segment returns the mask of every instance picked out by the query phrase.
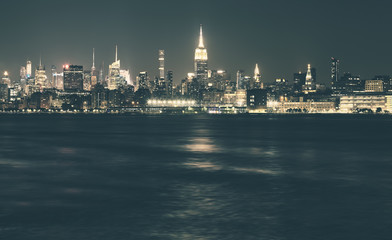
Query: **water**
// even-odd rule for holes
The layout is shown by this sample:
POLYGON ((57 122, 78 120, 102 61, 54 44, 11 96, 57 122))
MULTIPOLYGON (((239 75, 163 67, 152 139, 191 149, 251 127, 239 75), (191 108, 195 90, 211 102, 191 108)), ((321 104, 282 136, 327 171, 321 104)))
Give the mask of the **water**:
POLYGON ((392 222, 392 116, 303 115, 223 116, 199 116, 85 115, 0 115, 0 239, 95 239, 280 239, 390 239, 392 222))

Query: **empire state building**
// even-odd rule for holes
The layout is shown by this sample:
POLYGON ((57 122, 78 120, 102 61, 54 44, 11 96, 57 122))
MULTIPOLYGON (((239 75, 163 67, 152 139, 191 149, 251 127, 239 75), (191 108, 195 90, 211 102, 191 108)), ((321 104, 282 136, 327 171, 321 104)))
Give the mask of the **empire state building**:
POLYGON ((197 48, 195 50, 195 56, 194 67, 195 75, 197 79, 203 81, 207 81, 208 79, 208 57, 207 50, 204 45, 204 43, 202 25, 200 27, 200 31, 199 44, 197 48))

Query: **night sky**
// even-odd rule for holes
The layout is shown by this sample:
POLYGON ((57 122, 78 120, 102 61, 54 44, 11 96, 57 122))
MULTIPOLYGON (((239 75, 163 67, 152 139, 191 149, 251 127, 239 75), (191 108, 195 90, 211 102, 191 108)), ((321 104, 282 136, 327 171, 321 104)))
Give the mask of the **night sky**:
POLYGON ((32 60, 34 68, 38 63, 40 54, 47 69, 54 64, 59 68, 65 63, 80 64, 90 69, 92 48, 96 49, 96 64, 98 68, 105 60, 105 70, 114 59, 115 44, 119 45, 119 57, 123 68, 130 68, 133 79, 138 72, 146 70, 153 76, 158 74, 158 49, 166 49, 166 70, 173 70, 177 83, 193 70, 193 56, 197 41, 199 25, 203 24, 206 47, 208 48, 210 69, 226 69, 233 74, 240 68, 252 74, 255 63, 259 63, 264 81, 269 82, 282 77, 292 81, 292 73, 305 69, 308 63, 317 68, 319 82, 329 83, 329 60, 332 55, 341 59, 342 71, 360 74, 362 78, 370 78, 377 74, 392 74, 392 34, 390 9, 392 5, 389 1, 302 1, 224 0, 216 1, 212 0, 184 1, 175 0, 155 1, 150 0, 136 1, 114 0, 101 1, 13 0, 2 1, 0 20, 1 27, 0 48, 0 71, 9 70, 13 79, 17 77, 20 66, 24 65, 27 59, 32 60))

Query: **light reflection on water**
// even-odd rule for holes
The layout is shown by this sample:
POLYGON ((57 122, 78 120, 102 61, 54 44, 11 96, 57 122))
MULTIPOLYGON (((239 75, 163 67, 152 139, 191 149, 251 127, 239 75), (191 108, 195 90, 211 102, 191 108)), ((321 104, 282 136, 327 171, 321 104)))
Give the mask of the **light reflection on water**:
POLYGON ((389 129, 392 123, 390 118, 356 119, 346 116, 321 116, 315 117, 285 116, 270 117, 236 116, 167 116, 15 115, 1 117, 0 125, 0 239, 283 239, 374 239, 376 232, 379 239, 388 239, 389 235, 383 235, 392 224, 391 183, 392 162, 388 151, 392 136, 376 129, 389 129), (358 125, 364 131, 358 132, 358 125))

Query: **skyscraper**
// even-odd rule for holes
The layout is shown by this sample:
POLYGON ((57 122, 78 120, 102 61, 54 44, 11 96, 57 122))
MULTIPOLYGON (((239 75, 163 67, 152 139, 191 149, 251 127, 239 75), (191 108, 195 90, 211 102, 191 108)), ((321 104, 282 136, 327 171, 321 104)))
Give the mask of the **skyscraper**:
POLYGON ((339 69, 340 61, 340 60, 333 57, 331 59, 331 79, 332 85, 337 82, 338 82, 339 78, 340 68, 339 69))
POLYGON ((67 91, 82 91, 83 89, 83 66, 73 65, 65 65, 63 69, 63 74, 64 90, 67 91))
POLYGON ((173 71, 168 71, 167 74, 167 80, 166 78, 167 86, 167 94, 169 98, 173 97, 173 71))
POLYGON ((145 72, 140 72, 137 78, 137 89, 149 89, 149 81, 148 74, 145 70, 145 72))
POLYGON ((316 70, 311 68, 311 66, 312 65, 308 64, 308 67, 305 79, 305 86, 304 84, 303 89, 304 93, 314 92, 316 91, 315 80, 316 70))
POLYGON ((56 84, 57 80, 55 75, 57 74, 57 67, 54 65, 51 66, 51 71, 50 84, 49 82, 50 88, 56 88, 56 84))
POLYGON ((86 91, 91 91, 91 82, 92 74, 91 70, 84 70, 83 75, 83 90, 86 91))
POLYGON ((93 53, 91 72, 91 78, 90 85, 91 83, 91 88, 96 87, 94 86, 98 84, 98 79, 99 73, 96 69, 95 64, 95 50, 93 47, 93 53))
POLYGON ((159 50, 159 58, 158 56, 159 64, 159 79, 158 76, 155 80, 154 86, 151 90, 153 91, 155 96, 161 98, 167 97, 169 95, 168 92, 168 82, 166 81, 165 74, 165 51, 163 50, 159 50))
POLYGON ((305 84, 306 74, 307 73, 297 72, 299 73, 294 73, 293 80, 293 92, 294 94, 298 94, 302 92, 302 89, 305 84))
POLYGON ((104 75, 104 60, 101 65, 101 67, 99 71, 99 77, 98 81, 100 84, 105 86, 106 84, 105 78, 104 75))
POLYGON ((26 66, 26 76, 27 80, 29 78, 31 78, 32 74, 32 63, 31 61, 27 61, 26 66))
POLYGON ((1 83, 0 84, 7 85, 7 88, 11 87, 11 80, 10 80, 8 71, 5 71, 1 80, 1 83))
POLYGON ((121 69, 120 71, 120 75, 123 80, 124 80, 127 85, 133 85, 132 83, 130 71, 129 69, 125 70, 127 69, 121 69))
POLYGON ((42 89, 47 87, 47 79, 45 67, 46 66, 42 65, 42 61, 40 58, 40 64, 37 68, 35 72, 35 85, 38 86, 42 91, 42 89))
POLYGON ((195 49, 194 70, 197 81, 198 80, 202 82, 205 86, 208 79, 208 57, 207 50, 205 47, 204 43, 202 25, 200 27, 199 46, 195 49))
POLYGON ((253 88, 258 89, 263 89, 264 87, 264 86, 261 79, 260 70, 258 64, 256 64, 254 72, 254 84, 253 88))
POLYGON ((244 89, 245 89, 243 85, 243 79, 245 72, 243 70, 239 70, 237 71, 236 80, 236 88, 237 90, 244 89))
POLYGON ((109 67, 108 86, 109 90, 113 90, 117 89, 122 86, 126 85, 126 83, 125 79, 121 76, 120 71, 120 60, 118 60, 118 49, 116 44, 115 59, 115 60, 109 67))
POLYGON ((159 50, 159 65, 160 79, 165 79, 165 51, 163 50, 159 50))
POLYGON ((59 73, 61 72, 56 72, 52 73, 52 87, 57 89, 60 90, 64 90, 63 76, 63 72, 59 73))
POLYGON ((25 83, 26 77, 27 73, 26 75, 26 68, 25 66, 21 66, 20 71, 20 81, 25 83))
POLYGON ((339 83, 339 76, 340 70, 339 66, 340 64, 340 60, 333 57, 331 59, 331 81, 332 89, 334 92, 338 90, 340 90, 341 87, 339 83))

